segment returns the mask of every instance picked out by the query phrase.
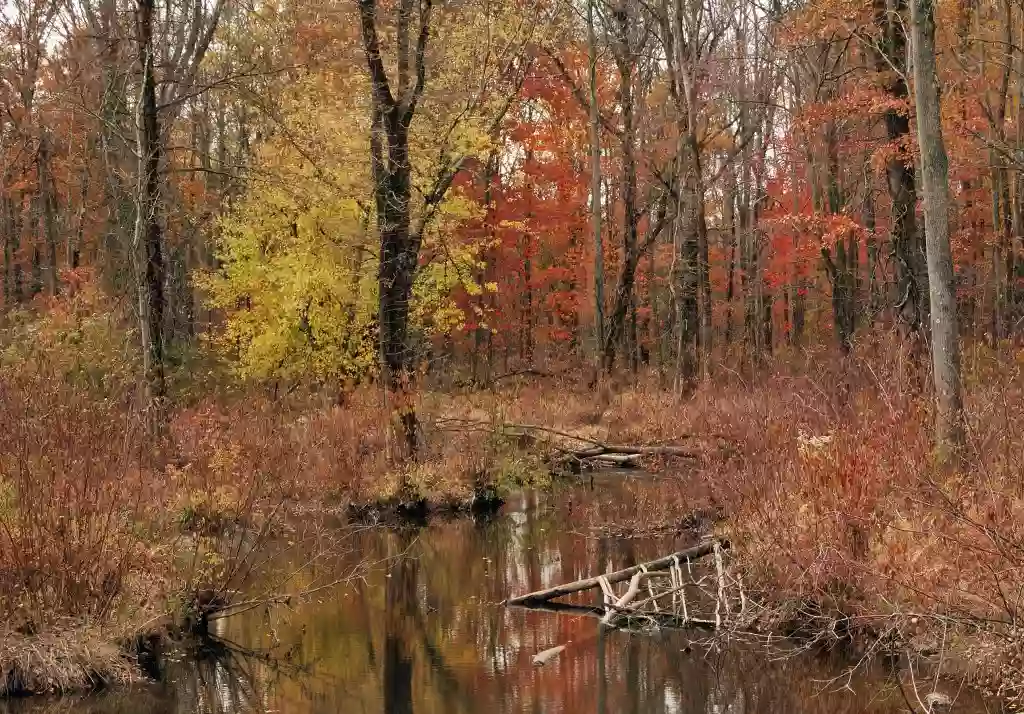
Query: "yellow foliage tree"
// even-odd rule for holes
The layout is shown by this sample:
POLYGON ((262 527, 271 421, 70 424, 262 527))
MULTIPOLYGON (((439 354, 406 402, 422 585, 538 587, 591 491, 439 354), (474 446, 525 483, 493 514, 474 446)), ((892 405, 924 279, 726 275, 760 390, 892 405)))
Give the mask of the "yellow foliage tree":
MULTIPOLYGON (((328 380, 359 376, 377 369, 377 244, 372 197, 369 138, 370 110, 365 76, 358 70, 342 75, 328 69, 310 73, 290 88, 282 104, 283 126, 259 147, 246 190, 220 222, 217 270, 199 275, 210 305, 223 313, 224 323, 211 339, 218 353, 230 359, 239 377, 261 380, 328 380)), ((466 318, 451 297, 457 286, 474 293, 486 288, 472 282, 480 270, 480 246, 450 239, 460 223, 482 209, 461 191, 453 190, 434 208, 423 238, 424 264, 415 283, 412 328, 423 338, 462 327, 466 318)), ((445 163, 485 154, 493 147, 484 107, 455 118, 461 107, 447 101, 436 101, 414 132, 414 180, 421 196, 445 163)))

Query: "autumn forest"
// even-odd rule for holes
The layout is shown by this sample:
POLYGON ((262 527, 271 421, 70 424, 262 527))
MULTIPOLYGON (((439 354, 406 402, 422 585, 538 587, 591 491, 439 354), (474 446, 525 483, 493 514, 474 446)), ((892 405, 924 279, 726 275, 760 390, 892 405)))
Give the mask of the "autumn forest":
MULTIPOLYGON (((845 633, 840 639, 912 651, 923 628, 971 670, 970 686, 1014 704, 1024 693, 1018 616, 1024 604, 1024 372, 1024 3, 1009 0, 0 0, 0 582, 0 694, 76 690, 93 681, 131 681, 141 644, 156 631, 205 637, 212 614, 227 616, 274 549, 325 553, 329 518, 381 518, 400 530, 416 519, 496 509, 513 494, 570 487, 582 473, 617 467, 658 475, 661 491, 644 510, 572 516, 605 534, 677 528, 732 544, 728 562, 765 609, 757 628, 845 633), (61 632, 71 653, 42 664, 25 654, 61 632), (301 538, 293 533, 296 513, 308 520, 301 538)), ((293 584, 271 569, 274 593, 294 592, 293 584)))

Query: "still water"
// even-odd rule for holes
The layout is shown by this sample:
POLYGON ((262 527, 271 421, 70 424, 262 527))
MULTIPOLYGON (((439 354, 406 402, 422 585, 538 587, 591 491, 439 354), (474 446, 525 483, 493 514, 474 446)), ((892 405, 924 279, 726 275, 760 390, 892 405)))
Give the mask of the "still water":
MULTIPOLYGON (((579 489, 551 497, 518 496, 495 517, 457 520, 399 531, 376 527, 346 534, 348 558, 379 561, 359 580, 293 608, 254 611, 216 622, 217 632, 231 647, 164 662, 161 683, 84 698, 0 704, 0 712, 91 714, 305 714, 367 712, 394 714, 498 714, 523 712, 541 714, 720 714, 908 712, 899 689, 882 675, 836 681, 843 669, 809 656, 777 657, 746 645, 708 650, 680 631, 663 631, 655 637, 620 632, 600 633, 596 619, 501 607, 505 597, 634 563, 688 545, 684 534, 652 538, 596 538, 584 528, 581 510, 596 507, 634 509, 642 503, 645 482, 614 475, 592 490, 579 489), (568 647, 557 659, 540 668, 531 664, 534 653, 562 643, 568 647)), ((953 711, 983 711, 964 700, 953 711)))

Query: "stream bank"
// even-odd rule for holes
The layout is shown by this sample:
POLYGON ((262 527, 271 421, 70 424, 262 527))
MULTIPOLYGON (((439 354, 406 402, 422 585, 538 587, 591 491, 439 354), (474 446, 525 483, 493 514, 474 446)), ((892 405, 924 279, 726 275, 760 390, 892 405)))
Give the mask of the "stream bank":
MULTIPOLYGON (((708 711, 839 713, 906 711, 906 705, 893 680, 880 670, 859 671, 847 684, 845 663, 808 655, 778 658, 742 643, 707 649, 707 634, 664 630, 654 636, 598 630, 597 620, 503 608, 499 603, 512 593, 528 591, 656 557, 689 541, 691 534, 665 532, 659 535, 594 537, 575 516, 588 506, 633 507, 644 499, 654 480, 640 474, 597 475, 595 488, 559 489, 550 495, 514 494, 497 513, 476 518, 434 519, 420 528, 363 528, 344 533, 350 544, 339 563, 308 565, 299 554, 278 567, 303 568, 302 583, 333 577, 331 569, 359 559, 381 563, 349 586, 319 594, 307 603, 259 609, 211 623, 219 645, 163 657, 157 668, 158 682, 58 703, 67 714, 119 714, 123 712, 256 714, 333 711, 501 713, 508 712, 634 712, 638 714, 703 714, 708 711), (534 654, 563 643, 568 647, 543 668, 532 665, 534 654)), ((53 709, 54 701, 38 698, 0 703, 0 713, 37 714, 53 709)), ((954 711, 984 711, 964 695, 954 711)))

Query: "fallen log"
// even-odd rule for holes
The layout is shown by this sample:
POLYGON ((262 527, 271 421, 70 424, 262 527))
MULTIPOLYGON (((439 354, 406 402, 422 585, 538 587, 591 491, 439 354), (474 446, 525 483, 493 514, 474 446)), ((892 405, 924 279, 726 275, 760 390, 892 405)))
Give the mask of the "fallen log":
POLYGON ((631 577, 629 585, 626 592, 622 597, 615 600, 606 602, 606 613, 602 621, 605 624, 610 623, 617 611, 624 611, 639 591, 641 577, 646 572, 641 570, 636 573, 631 577))
POLYGON ((544 602, 570 594, 600 587, 602 577, 609 585, 630 580, 635 574, 645 571, 655 571, 667 569, 675 562, 687 562, 714 553, 717 546, 728 550, 728 541, 709 540, 692 547, 655 560, 599 576, 592 577, 507 599, 504 605, 524 605, 544 602))
POLYGON ((595 458, 612 455, 628 455, 636 457, 643 456, 666 456, 686 458, 697 458, 701 457, 701 452, 692 448, 670 445, 658 446, 598 444, 589 448, 573 451, 572 455, 580 459, 595 458))
MULTIPOLYGON (((606 457, 605 461, 614 462, 624 461, 631 466, 642 456, 656 456, 693 459, 700 459, 705 453, 704 449, 676 444, 662 445, 633 445, 609 444, 594 438, 543 425, 529 423, 497 422, 450 417, 437 419, 434 423, 435 428, 446 431, 479 431, 494 432, 515 438, 530 437, 539 440, 539 435, 547 435, 550 443, 561 438, 563 444, 549 443, 552 448, 569 459, 574 459, 578 462, 606 457)), ((699 435, 687 434, 679 437, 683 439, 697 439, 699 435)), ((709 433, 708 438, 727 440, 723 436, 709 433)))
POLYGON ((608 464, 621 467, 636 467, 641 456, 640 454, 615 454, 600 454, 589 458, 590 460, 604 464, 608 464))

